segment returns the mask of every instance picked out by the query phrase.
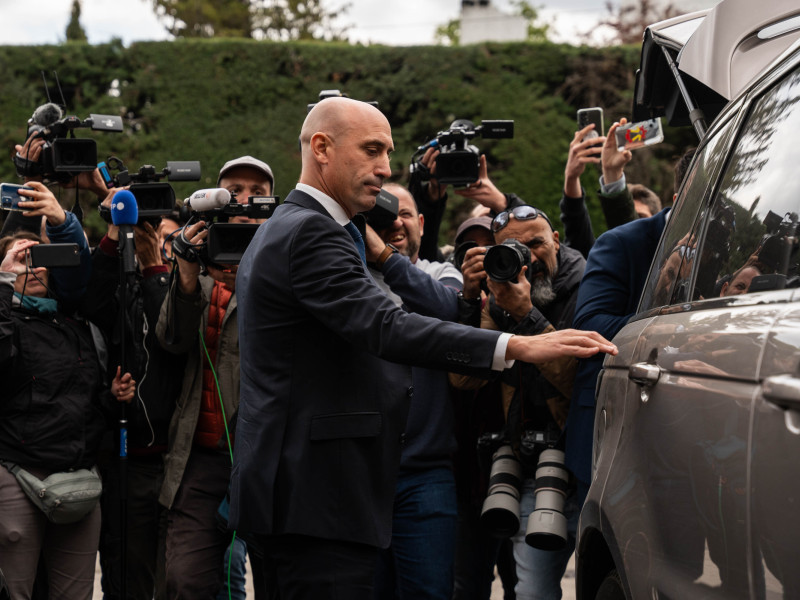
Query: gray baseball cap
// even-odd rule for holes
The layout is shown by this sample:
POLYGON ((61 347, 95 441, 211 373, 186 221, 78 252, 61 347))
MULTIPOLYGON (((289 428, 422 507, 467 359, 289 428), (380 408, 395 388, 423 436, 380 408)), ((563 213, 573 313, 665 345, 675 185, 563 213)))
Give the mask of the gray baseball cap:
POLYGON ((463 236, 469 229, 476 228, 484 229, 491 233, 492 218, 488 216, 482 216, 480 217, 475 217, 465 220, 458 228, 455 238, 455 245, 457 246, 460 242, 463 236))
POLYGON ((230 170, 237 167, 248 167, 262 172, 271 182, 273 191, 274 191, 275 183, 273 173, 268 164, 251 156, 247 155, 226 162, 220 171, 218 176, 217 185, 226 173, 230 170))

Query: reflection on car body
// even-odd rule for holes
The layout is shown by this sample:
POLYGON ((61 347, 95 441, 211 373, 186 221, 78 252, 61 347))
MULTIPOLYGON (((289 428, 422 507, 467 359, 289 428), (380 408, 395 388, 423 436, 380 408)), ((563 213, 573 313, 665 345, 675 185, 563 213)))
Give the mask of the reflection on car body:
MULTIPOLYGON (((592 484, 581 517, 577 555, 578 598, 595 598, 604 580, 612 576, 621 581, 621 594, 604 596, 636 598, 800 598, 800 570, 797 566, 800 532, 800 237, 800 149, 793 134, 800 126, 800 5, 780 0, 759 3, 758 23, 752 13, 752 5, 742 0, 725 0, 705 17, 730 28, 734 8, 747 17, 737 23, 742 35, 727 34, 734 49, 706 55, 731 61, 716 68, 733 73, 724 86, 715 80, 704 97, 699 81, 692 81, 697 105, 708 110, 709 123, 654 258, 636 316, 614 338, 620 354, 606 359, 597 387, 592 484), (758 37, 763 29, 794 18, 799 27, 784 27, 778 38, 758 37), (761 66, 732 72, 747 50, 761 66)), ((671 56, 695 76, 712 69, 697 66, 702 58, 678 56, 681 45, 657 32, 649 32, 650 43, 667 47, 671 56)), ((657 103, 647 83, 637 82, 638 119, 652 116, 657 103)), ((643 50, 643 71, 656 72, 652 48, 643 50)), ((712 24, 698 31, 709 35, 706 48, 720 40, 709 33, 712 24)), ((703 46, 689 36, 686 45, 703 46)))

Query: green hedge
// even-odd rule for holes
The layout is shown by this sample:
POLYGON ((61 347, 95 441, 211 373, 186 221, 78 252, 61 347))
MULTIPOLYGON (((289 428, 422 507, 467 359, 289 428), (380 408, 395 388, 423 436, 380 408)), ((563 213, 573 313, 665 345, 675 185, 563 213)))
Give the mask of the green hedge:
MULTIPOLYGON (((131 171, 146 163, 161 169, 168 160, 201 160, 203 181, 173 185, 181 199, 200 187, 213 186, 220 165, 232 157, 248 153, 268 161, 276 175, 276 193, 285 197, 297 180, 301 166, 297 138, 309 102, 314 102, 321 89, 339 88, 355 99, 377 100, 392 125, 396 151, 392 163, 395 180, 407 182, 409 160, 416 147, 457 118, 515 120, 514 140, 474 140, 487 155, 491 176, 502 191, 512 191, 557 217, 568 145, 575 131, 575 111, 582 106, 604 106, 607 125, 628 113, 639 52, 634 46, 600 49, 543 43, 484 44, 464 47, 366 47, 332 43, 278 43, 226 39, 136 43, 127 48, 118 42, 102 45, 72 43, 56 46, 0 47, 0 140, 10 156, 14 144, 24 142, 27 121, 35 107, 46 101, 40 71, 58 72, 70 114, 85 118, 91 112, 123 115, 126 126, 123 134, 78 131, 76 135, 96 138, 100 156, 117 155, 131 171)), ((666 200, 672 193, 670 162, 691 140, 691 133, 669 129, 666 143, 654 150, 639 150, 629 173, 630 180, 647 184, 666 200)), ((449 241, 468 204, 452 194, 440 243, 449 241)), ((594 195, 598 173, 592 166, 583 176, 597 233, 605 229, 594 195)), ((0 181, 17 181, 11 161, 0 163, 0 181)), ((84 198, 82 204, 95 227, 93 199, 84 198)))

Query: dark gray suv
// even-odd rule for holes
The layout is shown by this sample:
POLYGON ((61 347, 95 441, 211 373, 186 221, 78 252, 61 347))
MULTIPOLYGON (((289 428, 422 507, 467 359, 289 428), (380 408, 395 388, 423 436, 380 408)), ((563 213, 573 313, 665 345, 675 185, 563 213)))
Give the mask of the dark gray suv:
POLYGON ((577 562, 577 598, 800 598, 800 118, 800 1, 725 0, 714 9, 653 26, 645 35, 633 117, 665 116, 673 122, 691 123, 702 137, 656 253, 636 314, 614 339, 620 354, 606 359, 598 381, 592 483, 580 520, 577 562))

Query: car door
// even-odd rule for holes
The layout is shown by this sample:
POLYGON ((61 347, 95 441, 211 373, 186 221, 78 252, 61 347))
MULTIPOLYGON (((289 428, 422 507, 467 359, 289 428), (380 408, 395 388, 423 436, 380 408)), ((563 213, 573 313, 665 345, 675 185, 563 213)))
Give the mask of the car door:
POLYGON ((632 424, 623 440, 634 473, 643 480, 649 512, 650 592, 658 597, 682 598, 712 595, 729 598, 792 597, 797 577, 789 552, 794 546, 787 525, 796 524, 800 486, 780 476, 780 467, 792 472, 797 441, 800 394, 797 312, 790 308, 800 279, 797 261, 798 217, 800 210, 800 182, 796 174, 800 150, 789 132, 800 129, 800 70, 774 76, 743 110, 743 124, 736 134, 719 183, 691 229, 677 219, 667 227, 640 308, 652 317, 641 333, 628 372, 630 382, 625 420, 632 424))

